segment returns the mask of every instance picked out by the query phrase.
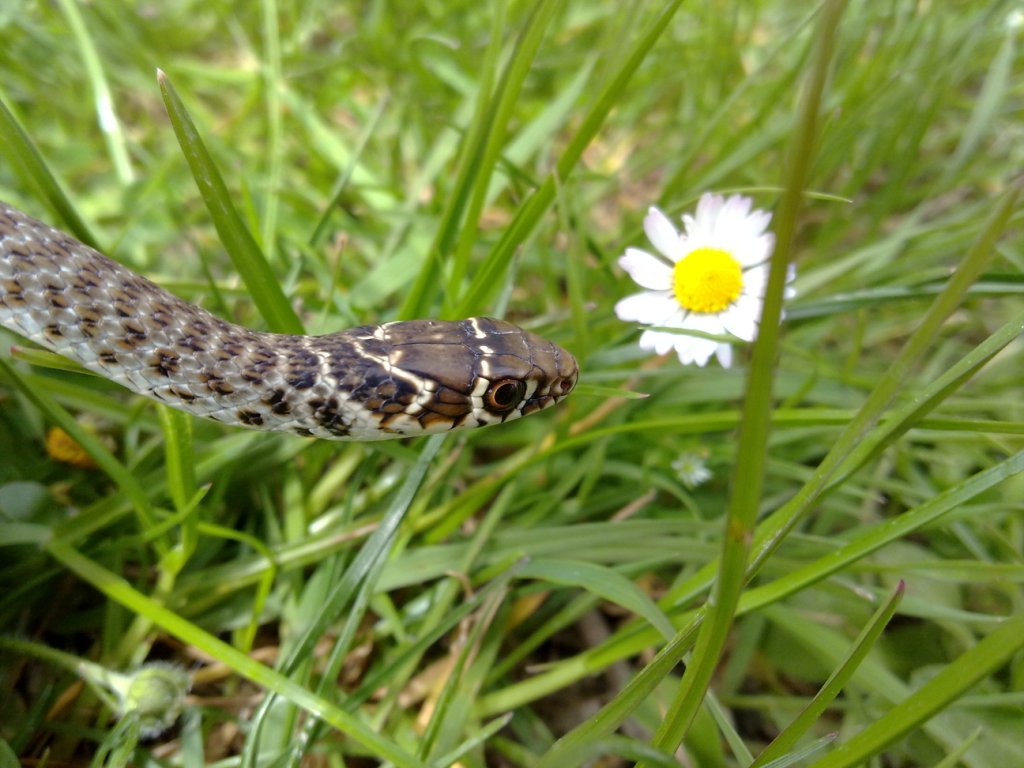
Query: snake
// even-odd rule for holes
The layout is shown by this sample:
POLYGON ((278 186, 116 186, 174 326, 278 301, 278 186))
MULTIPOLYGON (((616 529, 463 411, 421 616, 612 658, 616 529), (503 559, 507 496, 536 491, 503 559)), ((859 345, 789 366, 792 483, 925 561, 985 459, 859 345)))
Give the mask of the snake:
POLYGON ((228 425, 333 440, 368 441, 434 434, 507 422, 555 405, 572 391, 580 373, 574 356, 558 345, 507 321, 480 316, 454 321, 427 319, 363 325, 324 335, 283 334, 254 330, 234 324, 178 297, 66 233, 0 201, 0 325, 132 391, 188 413, 228 425))

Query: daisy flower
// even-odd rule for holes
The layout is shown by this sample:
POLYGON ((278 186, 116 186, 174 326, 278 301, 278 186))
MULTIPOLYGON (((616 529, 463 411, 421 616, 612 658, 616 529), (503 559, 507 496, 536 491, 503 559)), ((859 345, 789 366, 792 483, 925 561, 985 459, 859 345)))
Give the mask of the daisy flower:
POLYGON ((766 231, 772 214, 752 207, 752 199, 737 195, 726 198, 707 193, 700 198, 695 215, 682 215, 684 230, 681 234, 664 213, 652 206, 644 221, 645 233, 663 259, 639 249, 628 248, 618 263, 645 291, 620 300, 614 308, 619 319, 683 332, 644 330, 639 341, 640 347, 662 356, 674 348, 682 364, 705 365, 713 354, 725 368, 732 362, 732 344, 706 336, 733 336, 748 342, 755 338, 768 275, 768 260, 774 244, 774 235, 766 231))

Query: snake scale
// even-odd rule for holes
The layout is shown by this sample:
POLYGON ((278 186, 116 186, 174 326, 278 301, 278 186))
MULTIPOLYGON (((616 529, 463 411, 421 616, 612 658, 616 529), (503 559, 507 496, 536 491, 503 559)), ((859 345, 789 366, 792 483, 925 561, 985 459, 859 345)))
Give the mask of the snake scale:
POLYGON ((251 330, 228 322, 179 298, 68 235, 0 201, 0 325, 138 393, 187 412, 226 424, 335 440, 375 440, 420 435, 505 422, 554 405, 572 390, 579 374, 575 358, 560 346, 507 322, 486 317, 458 321, 416 320, 361 326, 322 336, 276 334, 251 330))

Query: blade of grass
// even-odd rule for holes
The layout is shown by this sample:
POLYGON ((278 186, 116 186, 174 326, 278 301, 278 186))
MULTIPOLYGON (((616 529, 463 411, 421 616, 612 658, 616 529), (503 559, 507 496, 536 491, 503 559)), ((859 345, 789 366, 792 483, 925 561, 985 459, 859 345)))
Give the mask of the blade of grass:
POLYGON ((21 761, 6 739, 0 738, 0 768, 19 768, 23 765, 21 761))
POLYGON ((267 161, 267 174, 262 225, 262 245, 265 250, 272 249, 276 240, 280 187, 284 159, 281 96, 283 81, 281 58, 281 45, 278 21, 278 10, 276 0, 261 0, 262 32, 264 51, 262 70, 265 95, 268 145, 265 154, 267 161))
POLYGON ((113 455, 99 439, 84 428, 62 407, 41 389, 30 386, 7 360, 0 356, 0 371, 26 398, 84 449, 96 463, 114 482, 131 502, 137 516, 140 529, 146 530, 156 525, 151 503, 144 488, 136 479, 132 472, 113 455))
POLYGON ((473 114, 459 153, 456 178, 438 222, 436 233, 415 281, 408 289, 400 314, 401 318, 414 318, 426 315, 432 303, 427 290, 438 282, 436 276, 443 259, 451 250, 471 192, 475 175, 479 172, 478 161, 483 152, 491 122, 491 96, 498 65, 506 20, 506 1, 495 2, 491 20, 489 43, 482 59, 473 114))
POLYGON ((952 751, 947 754, 934 768, 957 768, 957 766, 962 765, 961 761, 972 745, 974 745, 984 732, 984 728, 979 726, 952 751))
POLYGON ((999 110, 1004 109, 1004 102, 1014 82, 1014 66, 1016 41, 1019 31, 1014 24, 1004 24, 1004 41, 993 58, 974 104, 970 118, 950 159, 944 166, 944 182, 954 178, 961 172, 964 166, 982 144, 999 110))
POLYGON ((126 146, 125 135, 113 106, 113 101, 105 72, 88 27, 75 0, 57 0, 61 10, 68 22, 77 43, 88 81, 92 90, 98 124, 105 140, 112 164, 122 186, 127 186, 135 181, 135 175, 126 146))
POLYGON ((267 260, 236 210, 228 190, 189 114, 166 74, 158 69, 157 77, 163 100, 177 138, 201 195, 210 213, 220 238, 261 314, 271 331, 281 333, 302 334, 302 324, 285 295, 267 260))
POLYGON ((468 739, 450 752, 433 760, 430 764, 432 768, 445 768, 456 765, 463 765, 461 758, 475 748, 486 743, 490 738, 507 726, 514 716, 514 713, 508 713, 485 724, 476 731, 472 738, 468 739))
POLYGON ((556 558, 537 558, 526 563, 522 568, 522 576, 558 584, 577 586, 587 590, 642 617, 654 627, 669 641, 675 634, 675 628, 650 597, 639 588, 635 583, 613 569, 593 563, 556 558))
POLYGON ((804 760, 817 753, 822 751, 836 740, 838 734, 834 733, 830 733, 818 739, 803 747, 797 749, 784 756, 765 764, 762 768, 788 768, 788 766, 801 764, 804 760))
POLYGON ((811 768, 849 768, 863 765, 899 739, 962 696, 977 683, 998 669, 1024 648, 1024 613, 1007 619, 995 630, 951 663, 945 666, 931 679, 894 707, 828 755, 812 764, 811 768))
POLYGON ((904 582, 900 581, 888 600, 881 604, 859 634, 842 663, 838 665, 805 708, 755 759, 749 768, 763 768, 768 764, 781 758, 796 747, 797 743, 814 725, 842 690, 860 664, 872 649, 893 616, 904 594, 904 582))
POLYGON ((58 181, 48 167, 43 157, 8 107, 4 100, 0 98, 0 149, 26 185, 34 190, 60 217, 72 234, 82 242, 99 250, 99 242, 67 197, 58 181))
POLYGON ((555 12, 562 4, 556 0, 545 0, 535 6, 526 28, 518 42, 499 83, 489 112, 492 116, 479 160, 471 177, 472 185, 461 232, 457 240, 447 294, 453 299, 446 303, 446 311, 453 309, 467 270, 476 232, 495 168, 501 156, 514 108, 555 12))
POLYGON ((179 573, 193 553, 197 544, 199 519, 195 500, 200 491, 196 483, 191 416, 161 404, 156 407, 164 436, 164 447, 167 478, 167 491, 171 498, 180 521, 180 539, 177 545, 161 562, 161 569, 166 575, 179 573))
POLYGON ((197 491, 192 440, 192 429, 191 416, 159 404, 158 413, 163 431, 166 469, 168 478, 167 489, 176 510, 180 512, 188 508, 197 491))
POLYGON ((50 541, 45 549, 64 566, 112 600, 149 620, 183 642, 214 658, 239 675, 264 688, 280 695, 295 705, 324 720, 369 750, 376 756, 410 768, 422 768, 422 763, 391 741, 379 735, 370 727, 357 718, 284 676, 258 662, 133 588, 129 583, 60 541, 50 541))
POLYGON ((623 61, 603 88, 583 119, 579 129, 573 136, 558 161, 555 169, 523 204, 501 238, 478 271, 453 314, 460 317, 476 314, 484 309, 488 299, 502 282, 499 277, 509 268, 514 252, 528 237, 555 200, 556 179, 564 181, 577 165, 585 149, 589 145, 624 92, 630 80, 681 5, 682 0, 670 0, 660 10, 655 18, 640 37, 628 50, 623 61))
POLYGON ((338 207, 367 147, 388 107, 388 98, 384 97, 379 102, 357 143, 346 165, 337 178, 328 201, 309 238, 308 243, 311 247, 319 246, 330 222, 332 213, 338 207))
POLYGON ((762 493, 773 402, 772 396, 783 300, 789 264, 792 260, 798 213, 817 142, 817 127, 826 78, 829 71, 840 20, 846 1, 834 0, 824 5, 817 29, 809 79, 805 86, 790 152, 789 170, 776 221, 776 247, 772 255, 769 276, 745 394, 736 463, 732 477, 729 502, 717 577, 707 604, 707 615, 696 642, 693 654, 665 718, 651 743, 664 752, 673 752, 682 741, 702 701, 725 644, 746 579, 747 564, 762 493))

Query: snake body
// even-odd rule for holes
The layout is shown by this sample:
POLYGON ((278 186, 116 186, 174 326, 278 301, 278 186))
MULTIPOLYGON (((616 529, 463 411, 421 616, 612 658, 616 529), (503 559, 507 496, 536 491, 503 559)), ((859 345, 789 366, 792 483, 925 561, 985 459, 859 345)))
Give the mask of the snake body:
POLYGON ((505 422, 553 405, 573 390, 579 372, 573 356, 556 344, 502 320, 475 317, 460 321, 417 320, 361 326, 322 336, 276 334, 251 330, 228 322, 179 298, 68 235, 0 201, 0 325, 138 393, 193 414, 227 424, 336 440, 374 440, 419 435, 505 422))

